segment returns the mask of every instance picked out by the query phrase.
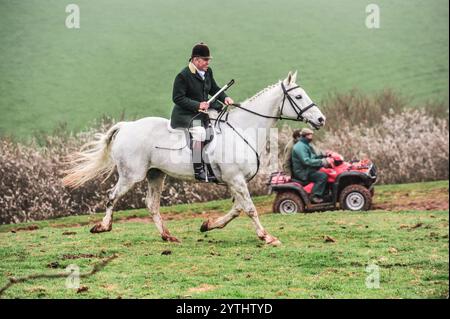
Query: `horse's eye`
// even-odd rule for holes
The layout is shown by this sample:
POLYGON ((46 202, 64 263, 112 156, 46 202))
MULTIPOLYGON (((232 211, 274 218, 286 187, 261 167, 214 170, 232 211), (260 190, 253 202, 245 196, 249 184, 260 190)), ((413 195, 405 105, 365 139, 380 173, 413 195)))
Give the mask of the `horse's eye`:
POLYGON ((301 95, 297 95, 296 98, 297 99, 302 99, 302 96, 301 95))

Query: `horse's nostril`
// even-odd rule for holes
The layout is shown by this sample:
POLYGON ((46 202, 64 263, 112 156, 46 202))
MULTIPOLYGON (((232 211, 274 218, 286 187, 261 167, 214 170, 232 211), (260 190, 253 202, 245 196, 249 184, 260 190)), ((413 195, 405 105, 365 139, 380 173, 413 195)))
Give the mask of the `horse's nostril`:
POLYGON ((317 120, 321 123, 325 122, 324 121, 324 118, 322 117, 321 117, 317 120))

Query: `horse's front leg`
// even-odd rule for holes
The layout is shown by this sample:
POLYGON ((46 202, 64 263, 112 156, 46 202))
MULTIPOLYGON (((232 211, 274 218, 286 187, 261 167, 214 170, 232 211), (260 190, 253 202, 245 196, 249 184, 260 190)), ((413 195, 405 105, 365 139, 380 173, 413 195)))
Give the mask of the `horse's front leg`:
POLYGON ((251 218, 256 229, 256 232, 259 239, 263 240, 267 244, 275 246, 281 245, 281 241, 267 232, 262 225, 259 220, 258 214, 257 213, 256 208, 248 210, 245 211, 247 215, 251 218))
POLYGON ((236 204, 233 204, 233 206, 231 210, 225 215, 216 219, 211 220, 211 219, 206 220, 201 226, 200 230, 201 232, 205 232, 213 229, 225 227, 229 222, 240 215, 240 210, 239 212, 236 208, 236 204))
POLYGON ((255 205, 254 205, 249 192, 247 184, 244 177, 240 176, 234 178, 229 184, 230 188, 230 192, 234 195, 235 201, 235 208, 238 212, 243 211, 251 218, 253 223, 255 227, 258 238, 262 240, 267 244, 276 246, 282 243, 275 237, 271 235, 265 230, 260 221, 258 215, 255 205))

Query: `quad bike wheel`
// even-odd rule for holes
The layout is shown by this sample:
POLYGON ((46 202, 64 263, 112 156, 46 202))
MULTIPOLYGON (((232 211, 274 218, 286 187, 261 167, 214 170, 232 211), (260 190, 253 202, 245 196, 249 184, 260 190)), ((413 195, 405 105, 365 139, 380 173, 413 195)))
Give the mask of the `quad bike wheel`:
POLYGON ((365 187, 361 185, 349 185, 344 188, 341 193, 339 199, 341 209, 353 211, 368 211, 371 207, 372 201, 372 197, 370 191, 365 187))
POLYGON ((287 215, 304 212, 304 204, 302 200, 299 195, 298 195, 293 192, 282 192, 277 194, 273 206, 273 212, 287 215))

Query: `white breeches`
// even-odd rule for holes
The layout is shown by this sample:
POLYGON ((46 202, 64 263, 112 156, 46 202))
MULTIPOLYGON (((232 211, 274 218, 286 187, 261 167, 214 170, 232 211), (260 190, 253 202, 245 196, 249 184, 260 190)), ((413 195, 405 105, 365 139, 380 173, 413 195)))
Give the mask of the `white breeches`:
POLYGON ((206 137, 206 131, 204 127, 200 126, 195 126, 190 128, 189 127, 189 131, 192 135, 193 140, 196 141, 205 141, 206 137))

